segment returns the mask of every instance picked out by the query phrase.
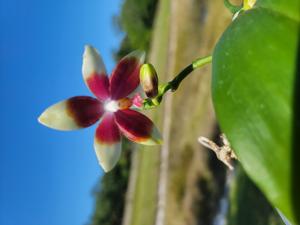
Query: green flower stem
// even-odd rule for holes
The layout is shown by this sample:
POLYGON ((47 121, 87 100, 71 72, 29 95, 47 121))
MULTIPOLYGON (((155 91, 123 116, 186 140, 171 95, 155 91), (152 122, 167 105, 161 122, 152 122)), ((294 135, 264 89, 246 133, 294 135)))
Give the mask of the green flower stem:
POLYGON ((239 11, 244 7, 242 6, 238 6, 232 4, 232 2, 231 4, 229 0, 224 0, 224 4, 227 9, 233 14, 237 13, 239 11))
POLYGON ((151 99, 149 98, 144 100, 143 107, 144 105, 144 109, 148 109, 153 108, 159 105, 160 104, 165 93, 170 90, 175 92, 178 88, 180 84, 190 73, 196 69, 201 67, 211 62, 212 60, 212 56, 206 56, 208 57, 204 57, 196 59, 193 63, 189 65, 180 72, 174 79, 163 85, 159 85, 158 95, 155 97, 151 99))

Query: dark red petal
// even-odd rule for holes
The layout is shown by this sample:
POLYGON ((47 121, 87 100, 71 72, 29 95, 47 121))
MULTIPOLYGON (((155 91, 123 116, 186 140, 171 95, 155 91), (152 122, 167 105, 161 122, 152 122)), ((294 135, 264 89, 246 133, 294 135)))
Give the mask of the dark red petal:
POLYGON ((94 143, 94 146, 95 150, 99 163, 104 170, 106 172, 110 171, 117 163, 120 157, 121 153, 121 137, 119 129, 115 122, 114 115, 110 113, 106 113, 103 119, 98 127, 96 131, 94 143))
POLYGON ((95 95, 95 96, 101 100, 106 100, 109 96, 109 80, 106 74, 106 70, 102 59, 97 49, 89 45, 86 45, 83 57, 82 71, 84 80, 88 87, 95 95))
POLYGON ((111 77, 110 80, 110 88, 111 98, 115 100, 117 100, 126 97, 138 87, 139 83, 139 71, 142 64, 144 60, 144 53, 139 51, 135 51, 130 54, 124 57, 118 64, 113 72, 111 77))
POLYGON ((110 145, 114 144, 120 141, 120 132, 118 127, 115 121, 114 114, 112 113, 106 113, 103 118, 101 122, 96 131, 96 140, 101 143, 103 144, 110 145))
POLYGON ((94 95, 98 98, 103 101, 106 100, 109 96, 109 78, 104 74, 98 74, 94 73, 96 74, 92 74, 86 78, 86 83, 89 88, 94 95))
POLYGON ((87 127, 98 121, 104 112, 103 106, 101 102, 94 98, 87 96, 80 96, 76 97, 73 97, 55 104, 46 109, 40 116, 38 120, 44 125, 51 128, 61 130, 73 130, 82 128, 87 127))
POLYGON ((87 127, 97 122, 104 112, 103 104, 96 99, 88 96, 77 96, 71 98, 67 100, 66 105, 67 103, 67 110, 68 114, 72 117, 78 126, 83 127, 87 127))
POLYGON ((129 109, 125 109, 127 110, 120 110, 115 113, 115 119, 118 126, 123 135, 127 137, 129 139, 133 141, 141 144, 150 145, 160 144, 161 143, 161 139, 160 135, 158 131, 151 120, 149 118, 142 114, 136 111, 129 109))

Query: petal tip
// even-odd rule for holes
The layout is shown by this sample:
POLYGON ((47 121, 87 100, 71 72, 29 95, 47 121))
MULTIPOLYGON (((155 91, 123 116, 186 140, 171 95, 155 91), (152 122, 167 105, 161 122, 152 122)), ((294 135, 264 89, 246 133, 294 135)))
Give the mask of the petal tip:
POLYGON ((93 45, 86 44, 84 47, 84 52, 83 56, 85 57, 86 56, 98 54, 98 53, 97 49, 92 46, 93 45))
POLYGON ((96 48, 91 45, 85 45, 83 56, 82 72, 84 77, 86 78, 95 73, 100 74, 106 74, 106 70, 102 59, 100 54, 96 48))
POLYGON ((109 172, 110 171, 115 167, 118 162, 121 155, 121 145, 120 143, 109 145, 102 143, 96 138, 95 137, 94 143, 94 147, 98 161, 99 164, 105 173, 109 172))
POLYGON ((139 64, 143 64, 145 60, 146 55, 145 51, 139 50, 135 50, 131 52, 126 56, 124 58, 128 57, 128 58, 132 57, 136 58, 139 62, 139 64))
POLYGON ((76 96, 57 103, 49 107, 38 117, 38 121, 43 125, 49 128, 63 131, 74 130, 87 127, 93 124, 98 121, 101 116, 103 112, 97 111, 99 107, 99 102, 94 98, 86 96, 76 96))
POLYGON ((160 139, 156 140, 156 145, 163 145, 163 141, 160 137, 160 139))
POLYGON ((140 59, 141 63, 144 63, 146 55, 145 51, 140 51, 140 57, 141 61, 140 59))
POLYGON ((51 110, 49 110, 49 108, 45 110, 44 110, 42 114, 38 117, 38 122, 43 125, 49 128, 55 129, 52 125, 53 123, 51 114, 51 110))
POLYGON ((112 167, 107 167, 103 164, 100 162, 99 163, 100 167, 102 168, 105 173, 111 172, 110 171, 114 168, 112 167))
POLYGON ((37 118, 39 119, 37 119, 39 123, 45 126, 47 126, 47 117, 45 116, 45 112, 44 112, 37 118))
MULTIPOLYGON (((106 173, 110 172, 116 165, 118 161, 118 159, 116 161, 116 159, 112 160, 112 159, 108 157, 107 159, 106 156, 102 154, 102 155, 95 153, 97 154, 98 162, 100 166, 103 170, 106 173)), ((117 156, 117 158, 121 157, 119 156, 117 156)), ((96 149, 96 146, 95 147, 96 149)))
POLYGON ((85 47, 85 51, 86 50, 93 47, 93 46, 89 44, 85 44, 84 49, 85 47))
POLYGON ((147 145, 162 145, 163 142, 162 137, 159 131, 156 127, 155 124, 152 129, 152 131, 150 137, 145 143, 147 145))
POLYGON ((139 59, 140 64, 143 64, 145 60, 146 55, 145 51, 139 50, 137 50, 133 52, 133 55, 136 55, 139 59))
POLYGON ((143 141, 137 142, 140 144, 149 146, 162 145, 163 143, 163 141, 160 133, 156 127, 154 126, 152 130, 151 134, 148 139, 147 139, 143 141))
POLYGON ((162 139, 152 139, 154 138, 150 139, 146 141, 139 143, 143 145, 153 146, 158 145, 162 145, 163 143, 162 139))

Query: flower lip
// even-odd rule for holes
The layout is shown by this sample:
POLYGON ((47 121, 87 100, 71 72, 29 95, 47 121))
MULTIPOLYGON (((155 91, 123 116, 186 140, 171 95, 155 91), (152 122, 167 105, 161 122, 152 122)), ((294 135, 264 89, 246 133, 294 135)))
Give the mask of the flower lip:
POLYGON ((104 107, 105 111, 111 112, 115 112, 119 110, 119 105, 117 101, 111 100, 109 100, 104 103, 104 107))

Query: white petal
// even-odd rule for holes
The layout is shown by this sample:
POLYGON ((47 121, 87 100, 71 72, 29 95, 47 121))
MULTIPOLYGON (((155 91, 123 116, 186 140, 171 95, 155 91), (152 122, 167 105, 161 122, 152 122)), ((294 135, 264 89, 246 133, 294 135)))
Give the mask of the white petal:
POLYGON ((109 145, 101 143, 95 139, 94 144, 95 151, 98 159, 98 161, 101 166, 105 172, 108 172, 113 169, 113 168, 117 163, 120 157, 121 153, 121 141, 117 143, 109 145))
POLYGON ((53 105, 48 108, 42 113, 38 119, 40 123, 48 127, 59 130, 73 130, 82 128, 87 127, 95 123, 99 120, 102 115, 104 111, 103 106, 97 99, 87 96, 76 96, 57 103, 53 105))
POLYGON ((42 113, 38 119, 39 122, 44 125, 50 128, 61 130, 73 130, 81 128, 77 124, 73 117, 68 113, 66 101, 62 101, 49 107, 42 113))
POLYGON ((100 75, 104 75, 106 74, 106 70, 102 59, 97 49, 89 45, 87 45, 86 44, 85 49, 83 56, 83 60, 82 71, 84 78, 84 80, 88 79, 88 77, 96 73, 96 74, 100 75))

